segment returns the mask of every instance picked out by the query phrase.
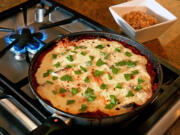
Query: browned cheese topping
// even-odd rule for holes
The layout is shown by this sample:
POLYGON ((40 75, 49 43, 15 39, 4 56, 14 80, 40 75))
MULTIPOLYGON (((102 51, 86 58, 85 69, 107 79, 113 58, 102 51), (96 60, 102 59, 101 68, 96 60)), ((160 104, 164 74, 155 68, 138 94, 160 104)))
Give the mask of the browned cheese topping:
POLYGON ((128 48, 126 48, 120 43, 116 41, 110 41, 103 38, 97 38, 95 39, 81 39, 77 41, 72 41, 60 42, 50 51, 43 57, 40 65, 35 75, 38 84, 37 91, 41 97, 49 101, 55 107, 66 112, 73 114, 77 114, 91 112, 95 112, 99 111, 104 113, 110 116, 121 114, 132 110, 132 107, 124 107, 133 103, 140 105, 144 104, 152 95, 152 89, 151 78, 146 69, 147 60, 144 56, 135 54, 128 48))

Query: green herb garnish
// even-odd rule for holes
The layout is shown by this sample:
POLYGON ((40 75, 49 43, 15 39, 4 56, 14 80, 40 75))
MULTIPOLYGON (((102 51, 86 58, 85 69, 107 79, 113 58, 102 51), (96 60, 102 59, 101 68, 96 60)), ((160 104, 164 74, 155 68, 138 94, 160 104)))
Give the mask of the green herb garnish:
POLYGON ((77 70, 73 72, 77 75, 80 75, 81 74, 81 70, 77 70))
POLYGON ((57 54, 52 54, 52 58, 55 59, 57 58, 57 54))
POLYGON ((81 55, 85 56, 87 53, 88 52, 83 51, 82 50, 81 55))
POLYGON ((52 85, 54 83, 48 80, 46 82, 52 85))
POLYGON ((112 80, 112 78, 111 74, 108 74, 108 79, 111 80, 112 80))
POLYGON ((82 104, 80 110, 82 112, 84 112, 87 108, 88 107, 84 104, 82 104))
POLYGON ((135 89, 137 91, 141 90, 142 88, 143 87, 139 84, 138 84, 135 89))
POLYGON ((136 66, 136 62, 134 62, 130 60, 129 59, 126 63, 127 67, 130 67, 128 68, 136 66))
POLYGON ((125 66, 126 65, 126 61, 125 60, 121 60, 123 61, 120 61, 114 64, 117 66, 125 66))
POLYGON ((107 87, 107 85, 103 83, 102 85, 101 83, 100 89, 101 89, 105 90, 107 87))
POLYGON ((51 69, 50 69, 48 70, 47 71, 47 72, 43 74, 43 78, 44 77, 50 76, 48 75, 50 74, 54 71, 51 69))
POLYGON ((130 52, 126 51, 125 54, 126 56, 131 57, 132 55, 130 52))
POLYGON ((78 52, 76 51, 71 51, 71 52, 76 54, 78 52))
POLYGON ((119 47, 117 48, 115 48, 116 53, 117 52, 121 52, 121 48, 119 47))
POLYGON ((105 64, 105 62, 104 62, 100 59, 98 59, 98 61, 96 63, 97 66, 101 66, 105 64))
POLYGON ((87 69, 85 67, 81 66, 80 67, 83 72, 87 72, 87 69))
POLYGON ((53 80, 57 80, 59 78, 57 76, 53 76, 52 79, 53 80))
POLYGON ((72 88, 71 90, 71 94, 74 95, 78 93, 78 89, 76 88, 72 88))
POLYGON ((57 93, 57 91, 53 90, 52 91, 52 92, 55 96, 57 93))
POLYGON ((69 105, 75 103, 75 100, 67 100, 67 103, 65 104, 69 105))
POLYGON ((138 70, 134 70, 130 72, 132 73, 131 74, 135 75, 139 73, 139 71, 138 70))
POLYGON ((105 46, 102 44, 98 45, 94 48, 100 49, 103 49, 105 46))
POLYGON ((104 72, 99 70, 95 70, 94 73, 95 76, 99 77, 104 74, 104 72))
POLYGON ((94 58, 94 56, 89 56, 89 58, 92 62, 94 58))
POLYGON ((141 78, 138 78, 138 83, 140 84, 144 82, 145 81, 141 78))
POLYGON ((106 109, 111 109, 116 105, 118 104, 118 100, 117 99, 114 95, 110 95, 110 103, 105 106, 106 109))
POLYGON ((67 69, 72 68, 76 66, 73 64, 69 65, 67 65, 66 68, 69 68, 67 69))
POLYGON ((61 87, 60 89, 59 87, 59 93, 63 93, 67 92, 67 90, 61 87))
POLYGON ((87 76, 84 80, 84 82, 89 83, 90 81, 88 77, 87 76))
POLYGON ((96 97, 94 94, 94 90, 88 87, 85 92, 84 94, 87 98, 85 99, 88 101, 93 101, 97 98, 96 97))
POLYGON ((68 61, 72 62, 74 59, 73 60, 73 55, 70 55, 66 57, 68 61))
POLYGON ((126 96, 126 97, 130 97, 134 96, 133 92, 131 91, 129 91, 127 95, 126 96))
POLYGON ((131 79, 132 75, 133 74, 124 74, 124 76, 127 82, 128 81, 131 79))
POLYGON ((60 66, 60 62, 57 62, 57 63, 53 65, 57 68, 61 67, 60 66))
POLYGON ((116 86, 116 88, 121 89, 122 89, 122 86, 119 82, 116 86))
POLYGON ((67 75, 63 75, 60 79, 60 80, 65 81, 73 81, 72 76, 65 74, 67 75))
POLYGON ((121 69, 116 68, 115 66, 111 66, 110 69, 111 69, 113 74, 118 74, 120 70, 121 69))

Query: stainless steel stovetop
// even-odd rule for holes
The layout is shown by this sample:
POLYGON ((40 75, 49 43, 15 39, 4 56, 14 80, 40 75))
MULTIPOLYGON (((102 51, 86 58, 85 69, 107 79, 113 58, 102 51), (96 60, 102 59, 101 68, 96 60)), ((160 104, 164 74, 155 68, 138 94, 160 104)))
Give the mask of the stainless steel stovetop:
MULTIPOLYGON (((77 13, 67 10, 58 5, 54 5, 50 1, 42 0, 43 5, 38 3, 28 8, 27 13, 27 26, 35 31, 34 32, 38 31, 39 27, 45 24, 49 24, 55 22, 57 22, 71 18, 75 16, 76 18, 68 24, 58 26, 46 29, 39 31, 41 32, 45 33, 47 38, 44 42, 47 43, 62 35, 74 32, 87 31, 94 31, 96 30, 113 32, 100 25, 90 21, 82 16, 78 16, 77 13), (52 11, 44 17, 42 13, 45 13, 45 11, 52 11), (53 10, 51 10, 53 6, 53 10)), ((0 83, 0 126, 7 130, 10 134, 15 135, 23 135, 28 133, 39 125, 43 122, 37 118, 27 109, 21 105, 20 101, 17 100, 15 96, 8 96, 9 101, 6 101, 6 98, 1 99, 2 95, 6 90, 3 86, 2 89, 0 83), (18 116, 23 116, 24 120, 18 116), (22 112, 26 112, 25 116, 22 112), (30 115, 30 119, 26 117, 30 115), (34 120, 34 122, 30 121, 34 120)), ((26 94, 28 99, 34 100, 35 99, 29 89, 27 77, 29 64, 26 59, 22 60, 16 60, 14 53, 9 51, 2 57, 0 57, 0 73, 9 81, 17 87, 16 91, 21 90, 26 94)), ((161 109, 161 113, 158 113, 159 109, 159 105, 156 109, 152 115, 148 116, 147 120, 141 123, 148 123, 150 127, 146 127, 146 125, 142 125, 137 128, 147 128, 147 131, 138 131, 142 134, 152 135, 156 133, 159 135, 165 132, 180 115, 180 104, 179 95, 173 97, 178 100, 173 101, 170 97, 168 101, 172 100, 172 102, 161 106, 166 106, 160 108, 164 108, 166 109, 161 109), (168 122, 165 127, 163 123, 167 123, 168 122), (159 129, 160 125, 162 127, 160 131, 159 129)), ((166 78, 162 87, 162 92, 174 89, 174 93, 179 93, 180 87, 179 83, 180 81, 180 71, 174 69, 171 65, 167 65, 167 67, 163 66, 164 77, 166 78)), ((23 12, 19 12, 8 16, 4 19, 0 19, 0 27, 12 28, 16 30, 20 29, 26 26, 24 24, 24 19, 23 12)), ((0 32, 0 51, 7 46, 4 38, 9 34, 6 32, 0 32)), ((162 96, 160 96, 160 103, 157 102, 156 104, 160 104, 168 92, 167 92, 162 96)), ((162 61, 163 64, 167 62, 162 61)), ((1 129, 0 134, 1 135, 1 129)))

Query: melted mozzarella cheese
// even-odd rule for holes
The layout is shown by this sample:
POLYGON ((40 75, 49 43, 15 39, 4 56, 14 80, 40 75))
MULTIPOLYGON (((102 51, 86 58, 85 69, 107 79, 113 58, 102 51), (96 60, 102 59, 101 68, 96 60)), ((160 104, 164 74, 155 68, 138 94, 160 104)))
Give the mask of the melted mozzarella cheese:
POLYGON ((151 78, 146 70, 147 59, 144 56, 135 54, 128 48, 125 48, 123 45, 116 41, 109 41, 105 39, 82 39, 77 42, 72 41, 66 44, 61 42, 43 57, 40 66, 37 70, 35 75, 38 85, 37 92, 45 99, 51 102, 53 106, 59 109, 72 114, 77 114, 82 113, 81 107, 83 103, 87 108, 83 110, 83 113, 88 112, 93 112, 100 111, 110 116, 115 115, 121 114, 131 110, 133 108, 124 108, 123 106, 127 105, 133 102, 140 105, 143 104, 151 97, 152 93, 151 78), (136 62, 136 66, 128 67, 127 65, 119 66, 114 64, 123 60, 136 62), (85 95, 87 88, 91 88, 95 97, 94 101, 87 101, 87 97, 85 95), (118 101, 118 104, 115 104, 113 108, 108 109, 106 106, 111 102, 111 95, 114 95, 118 101), (71 76, 73 81, 66 81, 59 79, 65 75, 71 76), (94 76, 94 70, 103 71, 103 73, 100 77, 94 76), (113 73, 111 67, 112 65, 120 71, 116 74, 113 73), (100 58, 105 64, 99 66, 95 65, 100 58), (131 74, 132 76, 130 80, 126 80, 124 74, 131 74), (74 95, 72 93, 72 88, 78 89, 78 93, 74 95), (102 84, 106 84, 107 88, 103 90, 101 87, 102 84), (141 85, 142 88, 140 90, 136 90, 137 85, 141 85), (132 75, 132 71, 137 70, 139 73, 132 75), (116 88, 116 87, 119 82, 123 88, 116 88), (60 88, 64 88, 66 91, 63 93, 60 92, 60 88), (70 61, 67 57, 71 55, 74 59, 70 61), (81 70, 81 74, 75 74, 76 70, 81 70), (90 78, 88 83, 84 81, 86 77, 90 78), (70 100, 74 100, 74 102, 70 104, 66 103, 70 100), (97 48, 98 45, 103 45, 105 48, 97 48), (143 79, 143 82, 139 83, 138 80, 139 78, 143 79), (125 52, 129 52, 132 56, 127 56, 125 52), (47 76, 43 75, 50 70, 53 72, 49 72, 47 76), (134 95, 127 96, 130 91, 134 95), (112 79, 109 79, 108 74, 112 75, 112 79), (87 70, 85 73, 81 67, 83 67, 87 70), (54 65, 60 62, 60 66, 56 66, 54 65), (89 56, 93 56, 94 58, 92 61, 89 56), (116 48, 120 48, 120 51, 116 51, 116 48), (55 54, 57 57, 53 58, 52 56, 55 54), (67 68, 68 65, 73 67, 71 68, 67 68), (108 54, 108 58, 105 58, 106 54, 108 54), (91 65, 86 64, 91 61, 91 65), (58 78, 53 79, 54 75, 58 78), (76 47, 72 46, 72 42, 76 47), (84 56, 81 52, 85 52, 84 56))

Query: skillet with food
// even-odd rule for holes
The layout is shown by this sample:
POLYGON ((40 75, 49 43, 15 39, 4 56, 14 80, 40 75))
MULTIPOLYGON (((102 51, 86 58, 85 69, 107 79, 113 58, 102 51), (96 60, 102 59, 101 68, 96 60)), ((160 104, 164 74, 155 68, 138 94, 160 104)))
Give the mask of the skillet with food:
POLYGON ((145 47, 138 43, 125 37, 115 34, 103 32, 79 32, 63 36, 51 42, 40 50, 33 58, 29 70, 30 88, 36 97, 47 110, 55 115, 52 116, 67 117, 73 120, 73 124, 90 126, 88 125, 108 125, 118 123, 120 123, 133 117, 144 110, 148 105, 152 103, 157 96, 159 92, 162 80, 162 75, 161 66, 151 52, 145 48, 145 47))

